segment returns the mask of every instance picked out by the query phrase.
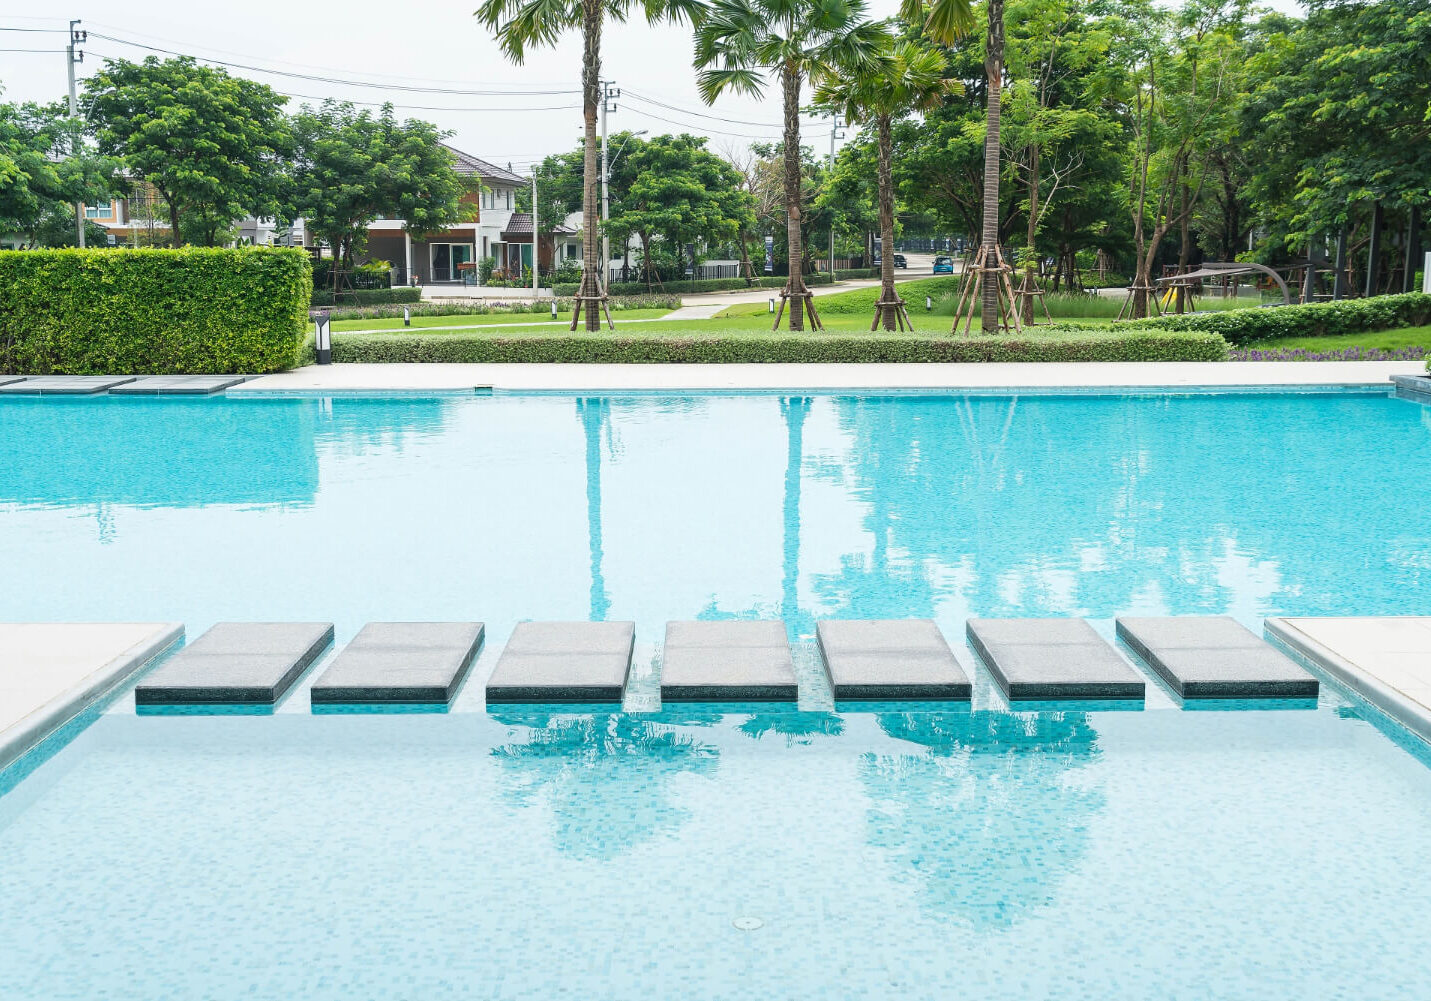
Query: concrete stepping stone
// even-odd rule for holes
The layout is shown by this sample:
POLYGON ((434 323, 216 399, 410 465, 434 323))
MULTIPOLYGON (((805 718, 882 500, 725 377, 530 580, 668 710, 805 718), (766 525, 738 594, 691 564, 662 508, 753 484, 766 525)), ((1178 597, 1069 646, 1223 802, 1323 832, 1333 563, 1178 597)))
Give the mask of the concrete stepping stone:
POLYGON ((1087 622, 1077 618, 1030 618, 1026 619, 970 619, 967 624, 968 638, 1009 700, 1099 700, 1144 699, 1145 681, 1087 622))
POLYGON ((33 376, 0 387, 0 394, 23 395, 90 395, 100 393, 135 380, 133 376, 85 376, 54 375, 50 376, 33 376))
POLYGON ((244 376, 186 375, 168 375, 139 377, 133 381, 116 386, 109 391, 116 395, 211 395, 246 381, 244 376))
POLYGON ((735 621, 683 621, 667 623, 660 684, 662 702, 796 701, 798 688, 784 622, 739 620, 735 621))
POLYGON ((484 640, 484 624, 471 622, 405 623, 368 623, 338 655, 310 687, 311 703, 403 703, 448 704, 465 678, 484 640))
POLYGON ((835 700, 923 700, 970 701, 973 687, 935 623, 927 618, 902 620, 827 620, 816 623, 816 638, 835 700))
POLYGON ((515 627, 485 687, 488 704, 507 703, 621 703, 630 668, 634 643, 634 622, 522 622, 515 627))
POLYGON ((1319 691, 1318 681, 1304 669, 1230 616, 1208 617, 1121 617, 1116 620, 1117 634, 1183 699, 1315 698, 1319 691))
POLYGON ((301 674, 331 645, 334 636, 332 623, 219 623, 154 671, 134 689, 137 705, 196 705, 223 704, 272 705, 282 698, 301 674))

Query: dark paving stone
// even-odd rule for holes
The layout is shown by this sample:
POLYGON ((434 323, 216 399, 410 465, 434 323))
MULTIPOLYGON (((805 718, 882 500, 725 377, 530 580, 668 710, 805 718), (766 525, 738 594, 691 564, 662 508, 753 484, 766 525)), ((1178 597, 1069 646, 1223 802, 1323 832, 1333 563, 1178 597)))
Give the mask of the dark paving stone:
POLYGON ((78 376, 56 375, 52 376, 31 376, 21 381, 0 386, 0 394, 21 395, 89 395, 103 392, 135 380, 132 376, 113 377, 109 376, 78 376))
POLYGON ((941 700, 970 701, 972 686, 936 624, 927 618, 902 620, 829 620, 817 622, 816 636, 835 700, 941 700))
POLYGON ((26 377, 18 376, 0 375, 0 386, 4 386, 13 384, 22 381, 26 377))
POLYGON ((208 395, 219 392, 244 381, 246 377, 227 375, 172 375, 140 377, 131 382, 114 387, 111 392, 117 395, 208 395))
POLYGON ((799 693, 784 623, 777 621, 741 621, 696 621, 670 622, 667 626, 661 672, 661 696, 663 702, 795 701, 799 693))
POLYGON ((409 703, 448 704, 465 678, 484 640, 483 623, 369 623, 354 637, 310 687, 310 700, 314 703, 409 703))
POLYGON ((302 673, 333 643, 333 626, 329 623, 222 623, 215 626, 144 679, 134 690, 137 705, 274 704, 283 697, 302 673))
POLYGON ((634 622, 523 622, 515 628, 485 687, 487 703, 621 703, 628 676, 634 643, 634 622))
POLYGON ((1089 700, 1142 699, 1145 695, 1145 681, 1085 620, 1075 618, 1033 618, 1025 619, 969 619, 967 626, 968 638, 1009 700, 1089 700))
POLYGON ((1320 688, 1316 679, 1289 658, 1229 616, 1215 617, 1119 617, 1116 622, 1117 634, 1183 699, 1315 698, 1320 688))

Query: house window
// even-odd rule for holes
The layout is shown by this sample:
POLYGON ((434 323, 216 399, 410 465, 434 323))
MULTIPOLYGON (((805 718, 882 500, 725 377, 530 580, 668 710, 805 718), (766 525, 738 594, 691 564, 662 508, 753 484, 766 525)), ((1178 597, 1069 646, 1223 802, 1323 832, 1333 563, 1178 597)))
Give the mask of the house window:
POLYGON ((86 205, 84 211, 85 217, 89 219, 114 219, 114 207, 112 202, 102 205, 94 206, 86 205))

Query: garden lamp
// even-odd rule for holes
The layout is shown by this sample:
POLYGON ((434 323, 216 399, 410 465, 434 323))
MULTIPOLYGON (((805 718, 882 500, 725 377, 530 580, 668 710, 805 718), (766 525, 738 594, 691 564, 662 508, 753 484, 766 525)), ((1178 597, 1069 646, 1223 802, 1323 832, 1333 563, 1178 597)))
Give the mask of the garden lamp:
POLYGON ((317 360, 317 364, 331 364, 331 342, 330 311, 322 310, 316 314, 316 334, 315 339, 317 360))

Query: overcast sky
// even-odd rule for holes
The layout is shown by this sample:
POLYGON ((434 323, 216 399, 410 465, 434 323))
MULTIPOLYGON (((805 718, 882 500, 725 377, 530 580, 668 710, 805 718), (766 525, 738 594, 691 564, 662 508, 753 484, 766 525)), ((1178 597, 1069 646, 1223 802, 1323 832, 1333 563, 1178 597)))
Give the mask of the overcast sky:
MULTIPOLYGON (((534 52, 522 66, 512 65, 501 53, 494 38, 471 14, 478 0, 346 0, 342 3, 295 0, 246 0, 242 4, 179 0, 68 0, 62 17, 38 17, 34 2, 0 0, 0 30, 0 42, 0 50, 37 49, 49 51, 0 51, 0 82, 8 100, 51 100, 65 95, 65 20, 79 17, 90 34, 80 75, 95 71, 105 57, 141 58, 150 52, 125 42, 308 76, 365 81, 369 88, 232 68, 294 97, 289 106, 327 97, 379 103, 391 99, 401 115, 425 118, 454 133, 453 144, 470 153, 521 171, 546 154, 572 148, 581 135, 579 36, 569 33, 555 49, 534 52), (399 87, 502 92, 482 95, 429 92, 399 87)), ((689 27, 640 24, 607 25, 603 41, 603 74, 624 90, 609 128, 705 134, 716 151, 779 137, 779 94, 772 89, 763 101, 731 95, 705 107, 694 88, 689 27)), ((804 129, 804 142, 822 152, 829 148, 829 123, 812 119, 804 129)), ((870 0, 871 16, 888 16, 898 8, 898 0, 870 0)), ((1274 0, 1275 7, 1295 9, 1294 0, 1274 0)))

